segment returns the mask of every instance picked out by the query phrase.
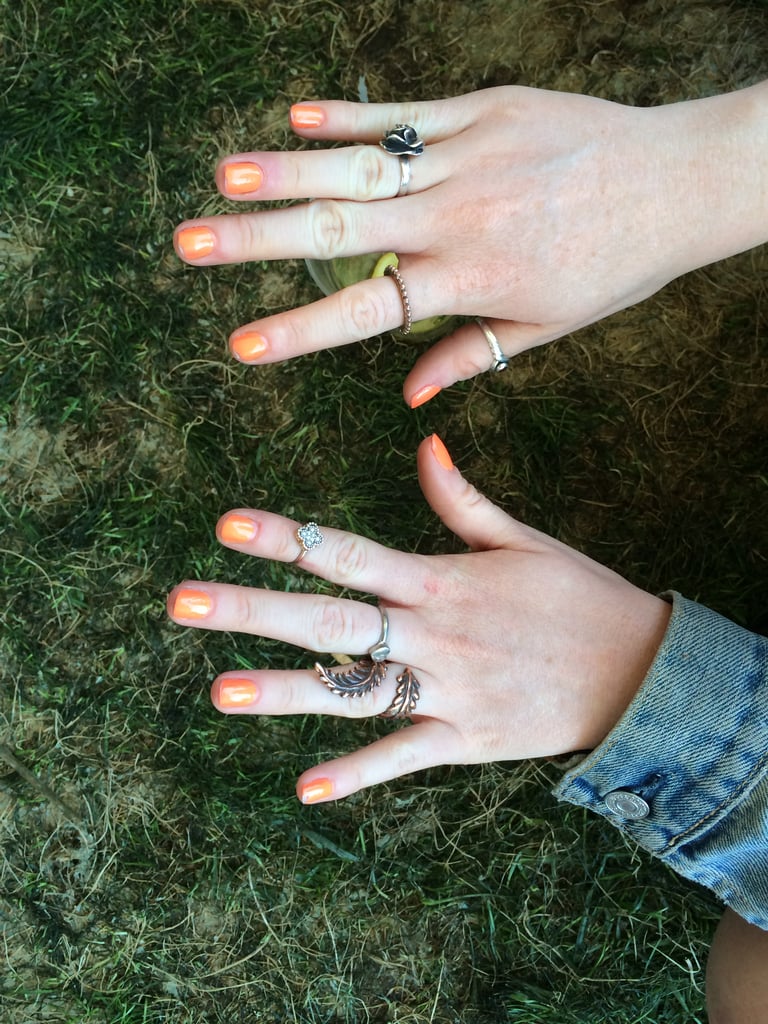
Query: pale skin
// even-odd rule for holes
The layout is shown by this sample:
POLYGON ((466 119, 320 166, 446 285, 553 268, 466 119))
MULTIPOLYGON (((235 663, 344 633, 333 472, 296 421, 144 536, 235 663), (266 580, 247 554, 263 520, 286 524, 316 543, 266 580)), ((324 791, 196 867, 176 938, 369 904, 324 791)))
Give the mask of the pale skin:
MULTIPOLYGON (((438 102, 371 105, 317 101, 292 107, 292 127, 305 140, 343 140, 352 146, 296 152, 250 152, 226 157, 215 171, 219 191, 232 201, 306 200, 287 209, 251 211, 183 222, 174 234, 177 253, 194 266, 307 257, 321 259, 391 250, 397 252, 416 320, 444 313, 486 317, 507 356, 541 345, 638 302, 690 270, 748 249, 768 239, 768 82, 730 94, 642 110, 583 96, 505 87, 438 102), (394 199, 401 178, 398 162, 375 144, 396 123, 414 124, 428 144, 423 156, 412 159, 409 195, 394 199)), ((306 571, 373 596, 365 602, 256 591, 209 582, 185 582, 169 596, 169 612, 179 624, 272 636, 312 651, 361 654, 379 638, 378 599, 390 612, 393 666, 387 679, 373 696, 347 702, 325 690, 313 671, 225 673, 214 682, 212 700, 224 713, 376 715, 390 704, 396 672, 408 663, 423 684, 413 723, 345 757, 307 769, 296 788, 304 802, 326 802, 428 765, 523 758, 592 747, 608 733, 632 699, 659 647, 669 615, 668 605, 579 554, 513 520, 466 483, 437 438, 426 440, 418 451, 419 476, 426 500, 472 551, 460 556, 411 556, 324 527, 326 540, 300 563, 306 571)), ((275 362, 380 334, 403 323, 401 297, 391 278, 361 282, 325 299, 235 328, 229 342, 233 355, 247 364, 275 362)), ((712 1024, 768 1022, 768 935, 727 910, 716 936, 706 982, 712 1024)), ((479 327, 469 323, 420 354, 403 384, 404 400, 415 408, 442 389, 489 369, 492 359, 479 327)), ((296 523, 264 511, 240 509, 226 515, 217 526, 219 540, 252 556, 290 561, 297 555, 296 523)))
MULTIPOLYGON (((731 94, 643 110, 579 95, 505 87, 429 103, 367 105, 334 101, 298 105, 291 110, 295 131, 307 139, 369 143, 331 150, 243 153, 224 158, 215 172, 218 188, 231 200, 316 199, 284 209, 267 209, 183 222, 174 234, 177 253, 196 266, 291 257, 327 258, 391 250, 397 252, 416 320, 443 313, 485 316, 508 356, 552 340, 642 300, 681 274, 759 244, 768 237, 768 187, 764 174, 768 145, 768 87, 765 83, 731 94), (423 155, 412 159, 410 194, 393 200, 400 181, 399 162, 375 144, 397 121, 416 125, 428 144, 423 155)), ((266 363, 360 340, 400 326, 403 316, 399 292, 390 278, 359 283, 318 302, 243 325, 232 332, 232 353, 245 362, 266 363)), ((489 369, 489 349, 478 327, 469 324, 422 353, 403 384, 406 402, 489 369)))
MULTIPOLYGON (((388 680, 366 698, 342 699, 321 685, 308 654, 308 670, 224 673, 213 685, 213 702, 224 712, 276 715, 314 713, 356 718, 384 712, 393 697, 396 674, 407 664, 423 685, 414 723, 338 760, 311 768, 298 780, 297 793, 306 802, 336 799, 411 771, 445 763, 472 763, 553 755, 594 747, 615 724, 641 682, 662 639, 670 612, 669 605, 573 550, 517 522, 475 490, 450 463, 438 438, 423 441, 418 453, 419 477, 426 499, 447 526, 466 542, 472 553, 436 556, 401 553, 362 537, 323 527, 324 542, 304 556, 300 567, 337 584, 375 596, 388 610, 392 651, 388 680)), ((209 582, 187 581, 169 595, 169 613, 180 624, 272 637, 324 655, 320 660, 333 664, 332 652, 364 653, 377 641, 382 623, 375 603, 313 595, 262 591, 209 582)), ((226 515, 216 527, 221 541, 251 556, 291 562, 300 550, 295 522, 264 511, 240 509, 226 515), (250 532, 255 536, 246 542, 227 541, 225 537, 250 532)))

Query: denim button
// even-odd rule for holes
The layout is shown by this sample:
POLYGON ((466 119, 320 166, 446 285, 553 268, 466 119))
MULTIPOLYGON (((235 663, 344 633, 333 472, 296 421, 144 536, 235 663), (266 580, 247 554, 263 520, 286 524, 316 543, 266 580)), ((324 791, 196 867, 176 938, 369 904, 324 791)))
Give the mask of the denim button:
POLYGON ((641 797, 629 791, 618 790, 605 795, 605 805, 612 813, 625 820, 637 820, 647 817, 650 812, 650 805, 641 797))

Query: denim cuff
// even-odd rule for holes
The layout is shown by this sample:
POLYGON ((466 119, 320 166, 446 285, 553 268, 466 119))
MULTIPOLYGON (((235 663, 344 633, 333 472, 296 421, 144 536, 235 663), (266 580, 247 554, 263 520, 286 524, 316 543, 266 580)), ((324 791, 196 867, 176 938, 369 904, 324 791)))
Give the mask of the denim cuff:
POLYGON ((674 604, 663 642, 640 689, 618 723, 604 741, 564 777, 554 791, 556 797, 595 811, 680 874, 713 890, 722 900, 748 921, 768 930, 768 640, 675 593, 661 595, 674 604))

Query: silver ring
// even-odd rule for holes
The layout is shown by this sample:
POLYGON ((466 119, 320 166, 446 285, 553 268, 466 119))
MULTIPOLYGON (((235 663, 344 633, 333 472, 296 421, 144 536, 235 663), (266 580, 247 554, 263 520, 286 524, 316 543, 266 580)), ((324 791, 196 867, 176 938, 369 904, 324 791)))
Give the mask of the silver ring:
POLYGON ((413 126, 405 124, 398 124, 393 128, 388 130, 380 141, 380 145, 386 152, 399 158, 400 172, 400 183, 395 197, 407 195, 411 178, 410 157, 423 155, 425 144, 413 126))
POLYGON ((386 610, 380 605, 378 606, 381 617, 381 630, 379 640, 368 651, 368 657, 374 662, 379 663, 384 661, 389 657, 390 651, 390 647, 388 643, 389 621, 386 610))
POLYGON ((508 367, 509 360, 503 353, 496 337, 485 320, 479 317, 475 320, 484 335, 494 360, 491 370, 495 372, 500 372, 504 370, 508 367))
POLYGON ((411 178, 410 155, 399 155, 400 173, 400 184, 395 197, 400 197, 407 194, 411 178))
POLYGON ((297 556, 292 560, 292 564, 298 564, 308 552, 320 546, 324 539, 319 527, 315 522, 308 522, 297 529, 295 534, 298 541, 301 546, 301 550, 297 556))
POLYGON ((412 311, 405 283, 397 267, 389 264, 384 271, 385 275, 392 277, 398 289, 403 307, 404 320, 400 330, 401 335, 407 335, 410 333, 412 324, 412 311))

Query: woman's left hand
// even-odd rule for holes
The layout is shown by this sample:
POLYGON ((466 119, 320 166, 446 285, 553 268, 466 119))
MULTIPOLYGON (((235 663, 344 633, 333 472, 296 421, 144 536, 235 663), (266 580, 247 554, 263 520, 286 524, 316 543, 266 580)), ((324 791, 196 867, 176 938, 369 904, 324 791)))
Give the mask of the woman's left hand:
MULTIPOLYGON (((212 699, 219 711, 243 715, 326 714, 357 718, 382 714, 392 703, 397 677, 407 665, 422 687, 410 727, 396 729, 362 749, 304 772, 296 791, 305 803, 336 799, 415 770, 448 763, 472 763, 552 755, 595 747, 616 723, 640 685, 661 642, 669 616, 669 606, 576 551, 512 519, 463 480, 439 438, 433 435, 419 446, 418 462, 421 487, 434 512, 473 549, 465 554, 431 556, 403 553, 345 532, 322 527, 323 543, 305 550, 301 567, 337 584, 374 595, 388 614, 391 652, 382 684, 354 700, 333 694, 312 669, 226 672, 213 682, 212 699)), ((184 582, 169 595, 168 612, 178 624, 267 636, 315 651, 366 653, 381 636, 382 618, 375 603, 310 594, 276 592, 209 582, 184 582)), ((225 514, 217 525, 218 540, 249 555, 292 563, 302 551, 295 522, 268 512, 242 509, 225 514)))

